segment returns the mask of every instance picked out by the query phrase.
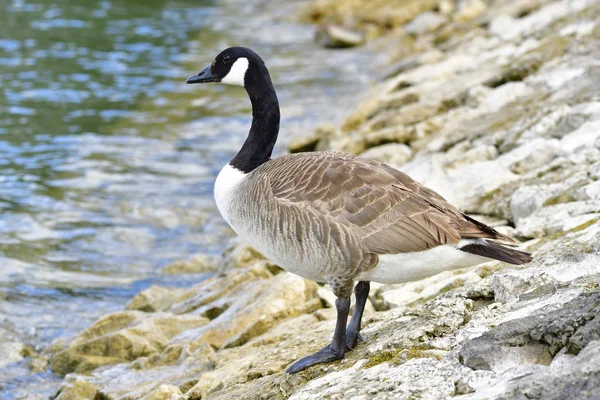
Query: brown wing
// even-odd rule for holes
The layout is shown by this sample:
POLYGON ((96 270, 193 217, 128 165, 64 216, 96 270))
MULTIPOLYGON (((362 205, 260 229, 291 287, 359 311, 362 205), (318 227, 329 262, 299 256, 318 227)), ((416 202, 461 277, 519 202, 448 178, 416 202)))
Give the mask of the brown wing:
POLYGON ((442 244, 458 243, 461 238, 485 238, 509 240, 492 229, 465 216, 437 193, 420 185, 405 174, 381 163, 342 153, 325 152, 321 153, 301 153, 277 158, 267 163, 260 174, 268 178, 273 197, 282 204, 296 207, 320 218, 325 223, 351 227, 351 231, 358 236, 368 252, 379 254, 392 254, 425 250, 442 244))

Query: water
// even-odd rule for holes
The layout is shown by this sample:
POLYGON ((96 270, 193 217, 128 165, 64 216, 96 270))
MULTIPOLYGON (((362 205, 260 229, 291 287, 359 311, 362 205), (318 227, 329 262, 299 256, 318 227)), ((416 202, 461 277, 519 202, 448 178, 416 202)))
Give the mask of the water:
MULTIPOLYGON (((135 0, 104 1, 96 0, 0 0, 0 340, 24 342, 40 352, 56 338, 73 336, 102 315, 123 308, 133 295, 152 284, 183 286, 198 282, 199 276, 161 276, 160 269, 174 260, 186 258, 195 252, 218 253, 232 234, 217 212, 212 199, 212 187, 216 174, 242 144, 250 122, 250 104, 243 89, 221 85, 183 85, 186 77, 200 70, 222 49, 232 45, 252 46, 268 62, 282 105, 281 153, 287 137, 300 130, 311 131, 319 123, 337 123, 368 83, 367 72, 370 57, 365 50, 335 51, 320 49, 312 42, 313 27, 296 24, 290 16, 299 4, 263 1, 135 0)), ((55 389, 60 379, 49 372, 30 374, 26 360, 0 368, 0 398, 47 398, 55 389)))

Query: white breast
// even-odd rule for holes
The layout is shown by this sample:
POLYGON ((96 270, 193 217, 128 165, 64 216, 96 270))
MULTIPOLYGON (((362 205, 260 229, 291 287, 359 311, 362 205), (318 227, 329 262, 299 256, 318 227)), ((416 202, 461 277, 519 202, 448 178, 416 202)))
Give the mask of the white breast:
POLYGON ((223 218, 227 221, 229 225, 232 225, 229 211, 232 200, 232 194, 234 190, 243 180, 247 175, 229 164, 227 164, 221 170, 216 179, 214 189, 214 196, 217 207, 223 218))

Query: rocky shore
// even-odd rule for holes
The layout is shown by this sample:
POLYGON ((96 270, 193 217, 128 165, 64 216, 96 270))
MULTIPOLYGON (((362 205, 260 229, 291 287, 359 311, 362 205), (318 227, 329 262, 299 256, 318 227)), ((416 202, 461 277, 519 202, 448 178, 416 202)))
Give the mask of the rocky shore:
POLYGON ((288 364, 328 344, 334 324, 333 296, 328 288, 287 273, 244 244, 234 241, 219 260, 204 255, 167 267, 165 273, 210 273, 209 277, 190 289, 152 287, 138 294, 123 311, 107 315, 69 341, 56 341, 37 361, 66 376, 54 398, 62 400, 87 399, 356 399, 579 399, 600 397, 600 134, 600 11, 595 0, 438 1, 350 0, 321 0, 308 3, 303 19, 322 24, 338 23, 361 33, 369 45, 387 58, 389 66, 381 81, 340 127, 323 126, 312 135, 291 138, 289 151, 332 149, 361 154, 392 164, 438 192, 466 212, 523 241, 522 247, 535 254, 533 263, 518 267, 493 262, 401 285, 375 285, 364 318, 363 342, 342 361, 315 367, 291 377, 283 372, 288 364))

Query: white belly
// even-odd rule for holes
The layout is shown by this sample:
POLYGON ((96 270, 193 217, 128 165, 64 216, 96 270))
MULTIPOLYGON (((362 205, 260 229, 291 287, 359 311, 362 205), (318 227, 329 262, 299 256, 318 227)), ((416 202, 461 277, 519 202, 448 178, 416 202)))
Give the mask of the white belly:
MULTIPOLYGON (((376 267, 360 275, 359 280, 371 281, 386 284, 392 284, 401 283, 423 279, 437 274, 444 271, 471 266, 490 261, 490 259, 461 251, 457 249, 456 245, 443 245, 425 251, 388 255, 379 255, 379 262, 376 267)), ((465 245, 461 242, 459 246, 465 245)))

